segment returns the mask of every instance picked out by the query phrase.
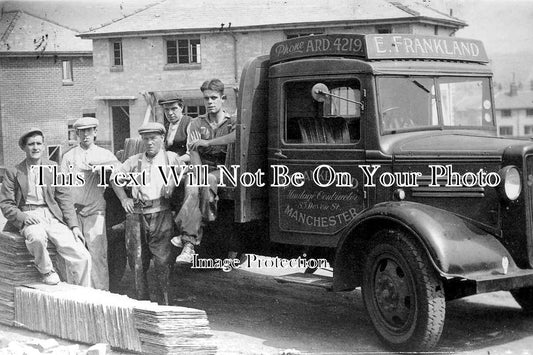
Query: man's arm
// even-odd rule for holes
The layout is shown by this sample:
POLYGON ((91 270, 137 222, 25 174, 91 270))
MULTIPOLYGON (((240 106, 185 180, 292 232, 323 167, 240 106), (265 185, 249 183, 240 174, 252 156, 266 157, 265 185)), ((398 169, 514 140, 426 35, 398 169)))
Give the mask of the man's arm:
POLYGON ((16 170, 7 170, 5 173, 1 189, 0 190, 0 206, 2 213, 7 220, 20 230, 24 225, 28 217, 25 213, 20 210, 17 205, 15 193, 16 175, 16 170))
POLYGON ((191 143, 191 150, 197 150, 199 146, 200 147, 207 147, 215 145, 226 145, 232 143, 234 143, 236 139, 236 133, 237 132, 233 131, 228 134, 223 136, 217 137, 210 140, 199 139, 191 143))
POLYGON ((123 187, 115 184, 114 176, 119 173, 123 173, 128 172, 132 170, 132 159, 138 160, 137 154, 128 159, 116 169, 111 176, 110 182, 113 189, 116 195, 120 201, 122 206, 127 213, 133 213, 134 209, 134 204, 133 199, 128 197, 123 187))

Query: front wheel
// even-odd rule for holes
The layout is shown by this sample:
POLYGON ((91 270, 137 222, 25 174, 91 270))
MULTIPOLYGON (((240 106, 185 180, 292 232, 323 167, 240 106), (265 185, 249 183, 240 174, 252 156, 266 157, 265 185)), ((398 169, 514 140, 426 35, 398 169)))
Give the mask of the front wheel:
POLYGON ((435 273, 424 252, 411 237, 401 231, 379 231, 372 239, 372 245, 367 255, 364 268, 362 289, 363 299, 367 311, 378 336, 383 342, 396 351, 427 351, 434 347, 438 342, 442 332, 445 318, 445 296, 441 280, 435 273))

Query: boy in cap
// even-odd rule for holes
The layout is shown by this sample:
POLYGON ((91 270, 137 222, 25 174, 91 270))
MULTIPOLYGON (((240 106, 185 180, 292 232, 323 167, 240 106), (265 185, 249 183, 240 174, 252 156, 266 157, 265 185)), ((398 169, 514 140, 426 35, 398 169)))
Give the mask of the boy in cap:
POLYGON ((19 146, 26 154, 26 158, 15 167, 6 171, 0 193, 0 207, 7 221, 4 231, 19 232, 25 239, 26 245, 30 253, 34 258, 35 266, 42 275, 43 282, 52 285, 59 283, 60 279, 53 267, 47 248, 48 239, 54 244, 58 253, 62 256, 65 261, 67 269, 67 282, 83 286, 90 286, 91 258, 89 253, 82 242, 83 236, 79 228, 70 193, 70 188, 66 186, 52 186, 53 176, 49 169, 45 168, 39 169, 39 165, 55 165, 55 162, 48 161, 42 158, 44 147, 44 135, 40 129, 33 128, 23 134, 19 140, 19 146))
POLYGON ((217 212, 216 212, 218 176, 218 165, 225 165, 228 144, 235 142, 236 136, 233 117, 222 109, 226 98, 224 94, 224 84, 218 79, 212 79, 204 82, 200 88, 202 92, 207 113, 192 120, 189 127, 188 146, 191 162, 195 165, 207 165, 209 169, 208 180, 209 187, 202 187, 186 186, 184 202, 176 218, 176 223, 181 233, 179 237, 173 238, 172 243, 177 246, 184 245, 181 253, 176 259, 177 264, 191 264, 195 253, 194 248, 202 243, 203 225, 207 222, 215 220, 217 212))
POLYGON ((92 286, 98 289, 109 290, 109 276, 107 256, 107 243, 105 219, 105 213, 106 203, 104 197, 105 188, 98 185, 100 181, 98 170, 92 171, 92 167, 103 165, 119 166, 119 162, 113 153, 95 144, 97 129, 99 123, 97 119, 92 117, 82 117, 75 121, 74 126, 80 143, 63 155, 61 166, 62 173, 82 174, 86 183, 81 186, 72 186, 71 191, 73 200, 77 215, 79 225, 85 239, 86 245, 92 257, 92 267, 91 276, 92 286))
POLYGON ((188 162, 189 158, 186 145, 187 141, 187 129, 192 118, 183 114, 183 107, 184 109, 183 99, 177 95, 173 95, 159 100, 158 103, 162 106, 166 120, 168 123, 167 133, 165 139, 165 147, 167 151, 171 151, 177 153, 179 156, 181 161, 188 162))
POLYGON ((172 248, 170 240, 173 235, 174 223, 169 199, 172 193, 173 186, 166 186, 158 168, 163 167, 164 173, 168 174, 168 165, 179 165, 178 154, 164 150, 165 127, 160 123, 150 122, 141 126, 138 131, 142 138, 145 151, 128 158, 112 175, 112 186, 126 213, 126 243, 128 262, 134 273, 136 294, 137 299, 150 300, 150 293, 148 288, 147 273, 152 256, 154 260, 157 287, 156 292, 158 303, 168 305, 169 274, 173 259, 172 248), (118 174, 137 173, 144 173, 146 177, 146 183, 132 187, 131 198, 126 193, 123 186, 117 185, 114 181, 118 174))

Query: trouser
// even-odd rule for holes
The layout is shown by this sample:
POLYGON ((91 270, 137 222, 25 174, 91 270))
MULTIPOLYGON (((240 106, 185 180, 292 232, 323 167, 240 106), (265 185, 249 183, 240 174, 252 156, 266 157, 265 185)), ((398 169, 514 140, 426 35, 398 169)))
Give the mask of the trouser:
POLYGON ((218 201, 217 191, 219 172, 216 170, 208 174, 208 181, 209 187, 202 187, 186 184, 185 189, 185 195, 183 204, 175 219, 176 225, 180 234, 183 242, 189 242, 195 245, 200 245, 203 234, 203 226, 208 222, 215 221, 217 213, 217 199, 218 201))
POLYGON ((93 287, 97 289, 109 290, 109 275, 107 255, 107 241, 105 221, 105 216, 103 212, 99 212, 88 216, 83 216, 78 213, 78 220, 80 227, 85 239, 86 245, 92 259, 91 281, 93 287))
POLYGON ((145 214, 138 213, 127 214, 125 223, 127 256, 129 265, 133 272, 137 299, 150 299, 149 287, 147 277, 147 272, 149 268, 151 258, 154 257, 154 263, 156 279, 156 296, 159 303, 168 304, 168 296, 170 268, 173 262, 172 253, 172 247, 170 240, 173 235, 173 223, 171 209, 158 212, 145 214))
POLYGON ((21 232, 25 239, 26 246, 33 257, 36 267, 41 274, 45 274, 54 269, 47 248, 48 239, 54 244, 59 255, 63 258, 66 265, 66 277, 68 283, 89 287, 91 286, 91 256, 81 241, 76 238, 68 227, 55 218, 47 207, 42 207, 27 211, 24 213, 41 219, 40 223, 24 227, 21 232))

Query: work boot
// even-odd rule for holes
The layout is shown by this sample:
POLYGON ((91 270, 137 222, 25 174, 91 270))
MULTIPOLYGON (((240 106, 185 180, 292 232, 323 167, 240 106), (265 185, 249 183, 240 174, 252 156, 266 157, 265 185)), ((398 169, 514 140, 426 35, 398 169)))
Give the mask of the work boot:
POLYGON ((60 281, 60 279, 57 273, 53 270, 52 270, 47 273, 43 274, 42 275, 42 282, 48 285, 57 285, 60 281))
POLYGON ((183 249, 181 253, 176 259, 176 264, 192 264, 193 262, 193 257, 195 253, 193 244, 189 242, 186 242, 183 249))

